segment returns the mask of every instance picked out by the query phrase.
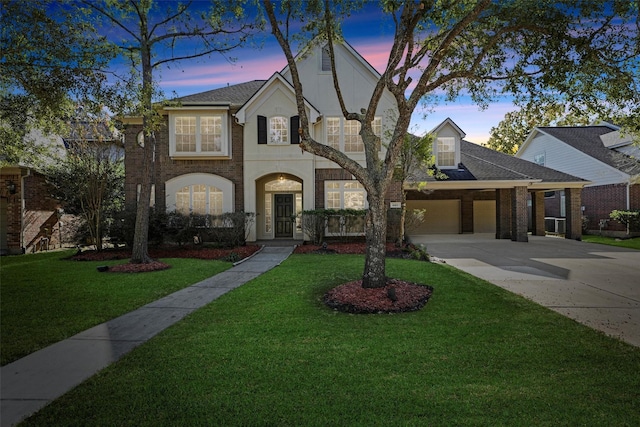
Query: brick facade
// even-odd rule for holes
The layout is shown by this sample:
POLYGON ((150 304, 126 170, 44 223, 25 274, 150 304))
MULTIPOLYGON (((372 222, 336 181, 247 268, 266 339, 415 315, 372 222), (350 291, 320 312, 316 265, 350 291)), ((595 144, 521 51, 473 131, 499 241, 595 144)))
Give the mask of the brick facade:
MULTIPOLYGON (((232 146, 231 151, 232 158, 217 160, 213 159, 193 160, 170 159, 169 152, 168 118, 165 116, 165 124, 156 133, 156 161, 154 174, 155 194, 155 202, 158 209, 163 211, 167 209, 166 202, 165 182, 179 176, 192 173, 205 173, 214 174, 228 179, 234 183, 234 205, 236 211, 244 211, 243 159, 243 127, 234 123, 231 129, 232 146)), ((142 125, 128 125, 125 131, 125 169, 126 173, 125 184, 125 197, 127 206, 134 206, 137 198, 137 187, 142 181, 143 163, 143 149, 135 142, 138 134, 142 129, 142 125)), ((231 110, 230 114, 236 112, 231 110)))
MULTIPOLYGON (((584 188, 582 194, 582 205, 585 210, 581 213, 586 217, 587 223, 587 230, 594 232, 600 232, 600 220, 606 220, 606 225, 602 230, 609 232, 626 232, 626 226, 610 219, 610 213, 614 210, 626 210, 627 206, 627 184, 611 184, 613 185, 595 186, 584 188)), ((640 210, 640 184, 634 184, 629 187, 629 206, 631 210, 640 210)))
POLYGON ((6 223, 2 225, 6 247, 0 249, 10 254, 17 254, 27 252, 32 252, 61 247, 61 238, 60 219, 58 215, 59 202, 51 196, 52 192, 43 175, 35 171, 21 168, 17 173, 3 173, 0 177, 0 186, 2 190, 3 208, 7 210, 3 213, 6 223), (9 194, 7 187, 9 181, 13 182, 16 187, 15 194, 9 194))

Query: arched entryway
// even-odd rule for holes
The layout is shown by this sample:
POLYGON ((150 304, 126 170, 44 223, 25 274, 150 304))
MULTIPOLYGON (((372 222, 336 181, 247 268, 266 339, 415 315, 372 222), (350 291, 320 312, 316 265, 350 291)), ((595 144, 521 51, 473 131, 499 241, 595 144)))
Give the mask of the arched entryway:
POLYGON ((302 239, 303 235, 300 220, 300 214, 303 209, 303 185, 301 179, 293 175, 281 173, 273 173, 256 180, 256 195, 257 217, 256 226, 257 236, 259 240, 278 239, 302 239))

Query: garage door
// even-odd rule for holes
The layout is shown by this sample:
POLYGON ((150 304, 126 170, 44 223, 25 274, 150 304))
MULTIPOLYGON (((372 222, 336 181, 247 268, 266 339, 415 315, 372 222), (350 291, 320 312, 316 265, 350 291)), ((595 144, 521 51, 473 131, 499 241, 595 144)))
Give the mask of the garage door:
POLYGON ((460 200, 415 200, 413 201, 407 201, 407 211, 416 209, 420 210, 424 209, 424 217, 423 221, 416 225, 407 229, 408 236, 414 235, 427 234, 456 234, 460 233, 460 200))
POLYGON ((474 228, 474 233, 496 233, 496 204, 494 200, 477 200, 473 202, 474 228))

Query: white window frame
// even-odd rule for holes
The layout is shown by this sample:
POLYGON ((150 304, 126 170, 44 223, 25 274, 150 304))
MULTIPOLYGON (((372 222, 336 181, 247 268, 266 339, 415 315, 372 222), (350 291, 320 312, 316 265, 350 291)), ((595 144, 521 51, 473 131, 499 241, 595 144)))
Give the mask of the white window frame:
MULTIPOLYGON (((196 185, 204 185, 207 189, 206 203, 208 208, 210 202, 209 199, 209 188, 214 187, 222 192, 222 213, 234 212, 234 186, 232 181, 218 175, 202 173, 193 173, 179 176, 168 180, 165 184, 165 200, 167 212, 171 212, 177 210, 176 201, 177 193, 185 187, 192 187, 196 185)), ((190 190, 190 197, 192 197, 192 190, 190 190)), ((189 206, 193 206, 192 199, 189 206)))
MULTIPOLYGON (((359 132, 361 128, 359 122, 355 121, 348 121, 342 117, 332 116, 334 117, 328 117, 325 121, 325 144, 333 147, 344 153, 351 154, 364 154, 364 144, 360 135, 359 132), (345 131, 347 122, 355 122, 358 130, 357 135, 356 134, 358 141, 362 147, 362 151, 347 151, 345 141, 345 131), (335 121, 338 121, 338 132, 336 133, 329 134, 329 126, 335 130, 335 121), (329 136, 338 137, 337 144, 329 142, 329 136)), ((372 125, 373 130, 376 135, 381 138, 382 136, 382 121, 381 117, 376 116, 372 125)))
POLYGON ((288 145, 290 141, 289 118, 284 116, 273 116, 268 119, 268 134, 267 145, 288 145), (281 125, 282 123, 282 127, 274 128, 277 120, 281 125))
MULTIPOLYGON (((324 194, 325 200, 325 209, 357 209, 359 208, 345 207, 345 194, 349 193, 362 192, 363 206, 358 209, 366 210, 368 207, 367 196, 366 191, 358 181, 354 180, 346 180, 342 181, 330 180, 332 181, 326 180, 325 183, 325 190, 324 194), (339 207, 333 206, 329 206, 329 193, 337 194, 339 195, 340 205, 339 207), (356 186, 359 188, 347 188, 351 186, 356 186)), ((326 235, 362 235, 364 232, 364 227, 361 231, 351 232, 346 231, 347 224, 344 217, 339 218, 340 230, 338 231, 330 231, 331 219, 328 219, 325 231, 326 235)))
POLYGON ((174 195, 174 200, 176 208, 175 210, 185 215, 192 213, 199 215, 221 215, 224 211, 224 194, 220 188, 203 184, 193 184, 180 188, 174 195), (197 212, 194 207, 196 203, 195 202, 194 195, 197 187, 204 187, 204 212, 197 212), (180 210, 178 207, 178 194, 182 192, 183 189, 188 189, 189 195, 189 207, 185 210, 180 210), (216 201, 220 208, 219 210, 212 210, 212 203, 211 205, 212 195, 215 199, 219 198, 213 195, 219 193, 220 195, 220 199, 216 201))
POLYGON ((192 112, 187 110, 173 113, 169 115, 169 153, 170 157, 175 158, 230 157, 230 149, 228 116, 226 111, 208 112, 192 112), (219 151, 202 151, 202 138, 201 127, 202 119, 210 117, 217 118, 220 120, 221 132, 221 142, 219 151), (195 151, 178 151, 176 139, 176 121, 180 118, 195 118, 195 151))
POLYGON ((452 136, 445 136, 441 137, 437 137, 435 141, 436 149, 436 166, 441 169, 452 169, 457 168, 457 150, 458 144, 456 138, 452 136), (447 154, 447 157, 452 156, 453 158, 453 164, 443 164, 442 154, 447 154), (445 148, 445 144, 448 148, 449 144, 452 148, 452 150, 442 150, 445 148))

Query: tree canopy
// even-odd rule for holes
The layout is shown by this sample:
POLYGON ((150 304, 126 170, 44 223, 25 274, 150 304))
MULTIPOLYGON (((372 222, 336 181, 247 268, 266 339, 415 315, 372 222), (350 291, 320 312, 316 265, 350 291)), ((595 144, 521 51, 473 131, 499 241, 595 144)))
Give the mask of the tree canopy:
POLYGON ((386 228, 384 196, 391 182, 413 111, 421 102, 433 107, 439 101, 451 101, 466 93, 478 106, 485 107, 501 94, 510 94, 519 105, 541 99, 561 101, 570 97, 580 98, 584 104, 601 103, 637 112, 640 100, 637 5, 627 1, 581 0, 542 1, 516 0, 507 2, 486 0, 470 2, 452 1, 383 0, 380 5, 396 27, 387 65, 377 81, 368 106, 362 109, 347 105, 342 98, 340 83, 332 65, 335 89, 345 118, 361 122, 361 135, 365 146, 366 164, 359 164, 344 154, 312 138, 304 106, 304 94, 296 66, 293 46, 306 34, 308 41, 326 40, 331 60, 334 66, 333 44, 340 39, 342 19, 351 13, 351 2, 309 1, 283 1, 276 4, 263 0, 273 35, 278 41, 288 62, 297 98, 303 149, 333 161, 354 175, 365 187, 369 204, 366 235, 367 251, 363 276, 363 287, 380 287, 385 285, 384 232, 386 228), (386 152, 382 158, 378 149, 380 142, 372 130, 372 120, 384 91, 389 91, 397 102, 398 114, 386 152), (294 38, 289 28, 299 30, 294 38), (318 17, 312 23, 308 16, 318 17))
POLYGON ((89 100, 105 89, 103 84, 106 79, 104 70, 107 63, 113 58, 114 52, 96 32, 91 23, 79 20, 76 11, 66 8, 62 2, 53 0, 3 0, 0 6, 0 24, 2 28, 0 46, 1 56, 0 65, 0 162, 15 164, 20 162, 33 163, 45 147, 36 145, 27 138, 33 128, 46 133, 64 134, 66 123, 73 113, 76 101, 82 99, 87 108, 89 100))

